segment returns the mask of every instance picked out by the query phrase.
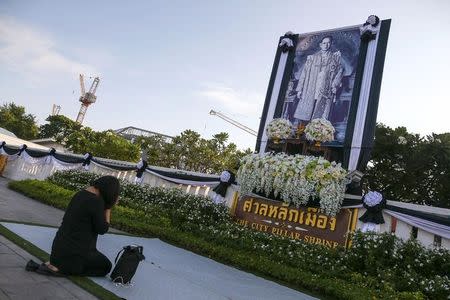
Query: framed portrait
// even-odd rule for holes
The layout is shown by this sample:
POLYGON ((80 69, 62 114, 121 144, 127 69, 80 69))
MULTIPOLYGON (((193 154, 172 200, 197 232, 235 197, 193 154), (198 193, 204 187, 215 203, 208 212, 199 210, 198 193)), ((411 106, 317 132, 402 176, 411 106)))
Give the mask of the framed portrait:
POLYGON ((307 125, 312 119, 321 118, 329 120, 335 129, 334 144, 343 145, 353 93, 357 63, 359 55, 360 37, 359 27, 329 31, 320 33, 299 35, 292 68, 282 107, 281 117, 289 119, 294 126, 307 125))
POLYGON ((373 145, 373 141, 382 75, 391 20, 381 20, 376 16, 370 16, 365 23, 347 27, 302 34, 287 33, 279 39, 277 50, 266 96, 257 138, 256 151, 261 153, 267 151, 268 140, 265 128, 274 118, 286 118, 293 124, 293 135, 298 127, 304 128, 312 119, 322 118, 328 120, 335 129, 333 141, 322 144, 339 153, 339 161, 351 171, 364 168, 373 145))

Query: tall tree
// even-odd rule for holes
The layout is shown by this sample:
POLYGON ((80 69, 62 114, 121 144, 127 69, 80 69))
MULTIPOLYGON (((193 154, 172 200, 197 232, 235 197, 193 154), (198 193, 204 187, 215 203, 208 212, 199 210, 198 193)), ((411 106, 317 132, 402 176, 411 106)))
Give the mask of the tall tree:
POLYGON ((382 191, 388 199, 427 205, 431 205, 450 208, 450 133, 440 134, 435 134, 425 137, 421 137, 416 134, 409 133, 405 127, 400 127, 393 129, 378 123, 376 130, 374 147, 371 160, 368 166, 365 179, 368 188, 382 191))
POLYGON ((58 142, 63 142, 65 138, 74 132, 80 130, 82 126, 74 121, 63 115, 54 115, 49 117, 45 120, 49 123, 40 126, 40 131, 39 136, 42 138, 54 138, 58 142))
POLYGON ((165 166, 165 155, 164 151, 167 150, 167 145, 166 138, 158 135, 155 135, 147 137, 137 137, 134 141, 134 143, 147 153, 147 160, 150 165, 165 166))
POLYGON ((228 134, 223 132, 214 135, 212 139, 203 139, 200 134, 192 130, 186 130, 173 138, 171 142, 166 142, 164 139, 155 137, 147 138, 138 138, 135 142, 148 152, 148 160, 150 164, 165 167, 205 173, 213 173, 217 174, 226 169, 236 171, 240 158, 247 153, 251 153, 250 148, 244 152, 237 149, 236 145, 232 143, 227 144, 228 138, 228 134))
POLYGON ((18 137, 27 140, 36 138, 39 130, 37 125, 35 116, 31 114, 26 114, 25 107, 17 105, 11 102, 12 103, 7 103, 0 106, 0 126, 14 133, 18 137))
POLYGON ((83 154, 89 152, 95 156, 112 159, 133 162, 137 162, 140 156, 140 151, 139 147, 110 130, 99 132, 94 131, 88 127, 84 127, 79 130, 72 133, 65 140, 66 147, 73 152, 83 154))

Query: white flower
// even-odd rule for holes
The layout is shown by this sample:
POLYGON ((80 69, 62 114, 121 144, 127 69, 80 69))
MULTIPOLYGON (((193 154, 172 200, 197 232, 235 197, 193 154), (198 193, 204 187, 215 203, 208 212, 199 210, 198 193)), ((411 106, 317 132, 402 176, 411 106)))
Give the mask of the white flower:
POLYGON ((285 139, 290 137, 292 132, 292 128, 293 126, 291 122, 289 120, 281 118, 276 118, 278 119, 273 119, 268 125, 266 128, 267 136, 271 139, 285 139))
POLYGON ((327 214, 334 215, 339 212, 344 196, 346 184, 348 183, 346 177, 347 172, 342 168, 340 164, 332 163, 324 159, 310 156, 296 155, 291 156, 283 153, 274 154, 270 153, 265 153, 261 155, 255 154, 251 154, 244 157, 237 175, 242 194, 247 194, 255 191, 264 193, 268 196, 271 192, 277 197, 281 198, 287 203, 292 203, 296 206, 306 205, 310 198, 319 198, 321 210, 327 214))
POLYGON ((372 207, 377 205, 381 202, 383 198, 381 194, 379 192, 373 191, 369 191, 364 197, 364 202, 367 206, 372 207))
POLYGON ((305 135, 307 140, 314 141, 324 142, 333 141, 334 139, 334 135, 335 129, 329 121, 325 119, 321 118, 317 119, 313 119, 305 128, 305 135))
POLYGON ((403 145, 407 144, 407 139, 405 137, 401 136, 399 136, 398 139, 398 144, 403 145))

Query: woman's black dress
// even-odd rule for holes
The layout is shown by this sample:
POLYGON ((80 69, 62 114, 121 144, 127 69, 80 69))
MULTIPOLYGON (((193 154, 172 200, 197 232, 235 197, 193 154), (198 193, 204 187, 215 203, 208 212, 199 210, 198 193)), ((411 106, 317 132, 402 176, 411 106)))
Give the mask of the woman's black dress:
POLYGON ((70 275, 93 276, 105 276, 110 272, 112 265, 108 258, 101 253, 96 248, 97 238, 98 234, 103 234, 107 232, 110 224, 105 220, 104 204, 103 200, 93 193, 86 190, 82 190, 74 195, 66 211, 61 225, 55 236, 52 246, 52 250, 50 258, 50 263, 58 268, 62 274, 70 275))

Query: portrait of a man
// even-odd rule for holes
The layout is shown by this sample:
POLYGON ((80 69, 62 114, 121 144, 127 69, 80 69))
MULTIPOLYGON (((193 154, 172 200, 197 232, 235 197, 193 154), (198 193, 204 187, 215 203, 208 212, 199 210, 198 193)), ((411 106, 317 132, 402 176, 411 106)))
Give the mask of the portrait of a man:
POLYGON ((296 126, 308 124, 312 119, 321 118, 329 120, 336 129, 336 142, 342 142, 345 137, 346 122, 348 117, 359 50, 360 34, 357 28, 299 36, 292 74, 285 95, 282 111, 282 117, 288 119, 296 126))
POLYGON ((342 74, 341 55, 340 51, 331 52, 332 36, 326 36, 319 42, 320 50, 312 55, 308 55, 306 62, 302 70, 298 81, 296 90, 299 101, 293 117, 301 121, 309 121, 316 118, 323 118, 328 119, 331 105, 336 99, 336 91, 341 86, 342 74))

